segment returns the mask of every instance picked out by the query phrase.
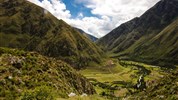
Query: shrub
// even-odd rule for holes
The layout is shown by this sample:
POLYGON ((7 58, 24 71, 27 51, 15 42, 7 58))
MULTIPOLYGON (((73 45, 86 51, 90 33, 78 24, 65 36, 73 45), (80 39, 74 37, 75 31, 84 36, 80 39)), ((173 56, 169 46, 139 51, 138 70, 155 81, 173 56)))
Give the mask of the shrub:
POLYGON ((42 87, 38 87, 33 90, 29 90, 24 93, 21 97, 21 100, 54 100, 54 95, 51 89, 49 88, 51 87, 44 86, 40 86, 42 87))

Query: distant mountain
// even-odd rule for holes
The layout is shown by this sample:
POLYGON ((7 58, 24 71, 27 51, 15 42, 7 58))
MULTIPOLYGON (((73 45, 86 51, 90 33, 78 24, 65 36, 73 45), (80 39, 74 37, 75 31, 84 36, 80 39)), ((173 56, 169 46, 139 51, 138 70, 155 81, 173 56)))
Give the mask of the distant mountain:
POLYGON ((0 77, 1 75, 0 88, 1 92, 0 93, 0 97, 1 99, 12 100, 16 100, 20 99, 25 100, 27 99, 32 100, 39 98, 37 99, 43 100, 41 99, 49 100, 57 98, 65 97, 67 98, 70 93, 81 94, 85 93, 88 94, 94 94, 95 92, 94 88, 93 87, 86 78, 76 72, 71 66, 60 60, 57 60, 53 58, 49 58, 41 55, 35 52, 27 52, 20 50, 4 48, 0 47, 0 77))
POLYGON ((98 40, 98 38, 96 38, 96 37, 89 34, 85 32, 81 29, 77 28, 74 28, 77 30, 82 34, 94 42, 98 40))
POLYGON ((100 62, 100 57, 102 53, 102 51, 93 43, 87 38, 63 21, 56 18, 46 10, 40 7, 25 0, 0 0, 0 47, 5 47, 18 48, 27 50, 32 51, 36 51, 46 56, 54 57, 63 60, 67 62, 76 68, 79 68, 84 67, 88 65, 90 61, 98 63, 100 62))
POLYGON ((164 66, 163 62, 170 63, 178 63, 178 10, 178 0, 162 0, 159 2, 154 6, 143 14, 141 17, 135 18, 121 25, 99 40, 98 41, 97 43, 105 48, 105 50, 110 51, 111 51, 116 54, 116 57, 141 61, 164 66))

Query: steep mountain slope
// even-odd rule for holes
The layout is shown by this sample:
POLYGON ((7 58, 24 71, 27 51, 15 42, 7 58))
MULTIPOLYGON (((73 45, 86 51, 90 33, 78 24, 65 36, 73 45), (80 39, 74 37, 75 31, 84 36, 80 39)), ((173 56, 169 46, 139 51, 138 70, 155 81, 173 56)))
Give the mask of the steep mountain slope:
POLYGON ((177 51, 178 43, 177 45, 178 40, 177 37, 178 33, 177 28, 178 6, 178 0, 161 0, 161 1, 157 3, 157 4, 142 15, 141 17, 132 19, 132 20, 123 24, 109 33, 98 41, 98 44, 103 46, 106 50, 111 51, 118 54, 119 57, 123 56, 127 56, 132 57, 133 60, 139 58, 139 60, 148 59, 150 59, 149 63, 150 62, 155 62, 159 63, 158 60, 172 61, 173 63, 178 61, 178 56, 177 51))
MULTIPOLYGON (((157 64, 161 65, 162 62, 170 63, 174 63, 177 64, 178 58, 178 18, 174 21, 160 32, 156 35, 151 38, 143 43, 141 42, 143 41, 138 41, 130 47, 125 51, 121 53, 122 55, 125 54, 131 55, 130 57, 134 59, 140 60, 141 61, 152 62, 153 64, 157 64)), ((146 37, 141 37, 140 40, 144 40, 145 38, 146 37)))
POLYGON ((75 28, 75 29, 85 36, 87 37, 94 42, 98 40, 99 39, 89 34, 78 28, 75 28))
POLYGON ((65 97, 72 92, 77 93, 75 94, 80 94, 84 93, 91 94, 95 93, 95 91, 90 83, 82 75, 78 74, 75 70, 71 68, 71 66, 62 61, 54 59, 55 58, 48 58, 37 53, 33 52, 27 52, 19 50, 13 49, 4 48, 0 47, 0 98, 3 99, 12 100, 17 99, 21 96, 23 100, 29 99, 30 100, 43 99, 47 100, 47 98, 55 97, 65 97))
POLYGON ((31 3, 25 0, 0 0, 0 46, 2 47, 6 47, 21 48, 26 50, 35 51, 47 56, 59 58, 71 64, 72 66, 79 67, 87 66, 90 61, 93 61, 99 63, 100 61, 100 55, 102 52, 98 47, 87 38, 81 34, 73 28, 61 20, 59 20, 53 16, 46 10, 31 3))
MULTIPOLYGON (((125 39, 127 39, 127 35, 129 35, 128 33, 132 31, 136 26, 136 24, 138 20, 138 18, 135 18, 133 19, 132 20, 128 22, 123 24, 109 33, 105 36, 101 38, 97 41, 98 44, 104 47, 104 49, 110 51, 110 50, 114 50, 114 48, 118 48, 117 49, 118 52, 124 50, 128 44, 124 43, 128 41, 125 39)), ((131 40, 131 37, 130 40, 128 42, 131 41, 130 43, 132 43, 133 40, 134 42, 134 39, 131 40)))

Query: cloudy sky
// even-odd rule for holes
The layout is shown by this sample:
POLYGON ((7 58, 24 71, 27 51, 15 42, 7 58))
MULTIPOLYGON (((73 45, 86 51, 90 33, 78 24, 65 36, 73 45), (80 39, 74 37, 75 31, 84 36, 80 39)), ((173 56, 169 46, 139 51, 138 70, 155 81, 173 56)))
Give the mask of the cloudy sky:
POLYGON ((141 15, 147 10, 161 0, 27 0, 34 3, 46 9, 59 19, 62 19, 72 26, 79 28, 90 34, 95 36, 99 38, 105 35, 113 29, 117 27, 121 24, 135 17, 139 17, 141 15))

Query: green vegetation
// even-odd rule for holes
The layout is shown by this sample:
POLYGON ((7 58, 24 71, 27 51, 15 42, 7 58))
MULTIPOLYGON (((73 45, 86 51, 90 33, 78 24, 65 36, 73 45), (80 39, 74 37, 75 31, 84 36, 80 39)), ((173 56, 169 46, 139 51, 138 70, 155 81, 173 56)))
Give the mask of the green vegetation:
POLYGON ((0 99, 15 100, 67 100, 86 100, 129 99, 133 100, 138 99, 142 100, 143 99, 163 99, 174 100, 178 99, 178 68, 175 66, 178 65, 178 19, 177 6, 173 6, 170 4, 178 5, 177 0, 162 0, 140 17, 125 23, 115 29, 97 42, 106 52, 105 55, 103 52, 97 45, 92 42, 85 36, 81 34, 74 28, 63 21, 56 18, 44 9, 25 0, 0 0, 0 80, 0 99), (78 73, 72 68, 80 69, 78 73))
POLYGON ((25 100, 30 99, 37 99, 44 100, 44 99, 48 100, 54 98, 58 98, 60 97, 67 98, 69 93, 73 92, 77 94, 87 93, 88 95, 96 93, 92 85, 88 82, 86 78, 79 74, 73 69, 72 70, 71 66, 62 61, 54 59, 55 58, 48 58, 39 54, 35 52, 27 52, 19 50, 4 48, 0 48, 0 98, 2 99, 6 99, 10 100, 19 99, 25 100))
POLYGON ((159 2, 153 7, 144 13, 141 17, 137 18, 135 18, 121 25, 102 38, 98 40, 99 41, 97 43, 101 46, 107 51, 111 52, 115 54, 113 57, 126 60, 130 60, 147 63, 150 64, 165 67, 169 66, 170 67, 176 67, 173 65, 178 64, 178 23, 178 10, 177 6, 178 4, 177 0, 162 0, 159 2), (172 6, 172 4, 176 5, 176 6, 172 6))
POLYGON ((46 56, 54 57, 67 62, 72 66, 78 69, 85 67, 91 62, 100 63, 101 61, 101 57, 102 51, 91 41, 86 37, 81 34, 75 29, 73 28, 63 21, 56 18, 49 13, 50 12, 46 13, 44 12, 48 12, 44 9, 29 2, 25 0, 0 0, 0 5, 1 3, 0 10, 0 43, 0 47, 5 47, 18 48, 30 51, 36 51, 46 56))
POLYGON ((128 99, 132 99, 130 100, 134 99, 132 100, 139 99, 150 100, 150 98, 156 100, 164 99, 169 100, 177 100, 178 98, 178 82, 177 84, 178 80, 177 76, 178 74, 178 70, 176 69, 174 70, 172 70, 167 73, 170 73, 166 75, 158 80, 156 80, 156 82, 150 84, 150 85, 146 90, 135 94, 128 97, 126 98, 128 99))
POLYGON ((75 96, 67 99, 61 98, 56 99, 58 100, 109 100, 106 98, 104 98, 98 95, 92 95, 90 96, 83 96, 85 97, 79 96, 75 96))
POLYGON ((84 76, 88 78, 90 82, 94 85, 98 95, 102 95, 100 96, 110 99, 114 99, 112 98, 119 99, 124 98, 134 94, 140 93, 145 88, 141 89, 140 87, 140 89, 136 87, 139 82, 138 81, 141 75, 142 76, 144 77, 144 80, 140 82, 143 83, 146 85, 146 89, 148 87, 153 87, 148 84, 153 81, 155 82, 163 77, 164 76, 169 74, 165 71, 170 69, 164 69, 160 67, 156 66, 148 65, 147 64, 130 61, 118 60, 112 59, 113 63, 111 64, 107 62, 106 64, 105 62, 105 66, 99 67, 90 67, 80 71, 84 76))
POLYGON ((121 25, 112 31, 108 34, 97 41, 97 44, 101 46, 106 52, 109 52, 109 56, 114 59, 118 59, 118 62, 115 62, 115 67, 106 68, 105 74, 101 71, 103 67, 99 68, 99 70, 90 69, 90 68, 83 71, 82 74, 87 77, 92 79, 91 83, 92 82, 96 88, 97 93, 108 97, 115 98, 121 98, 137 100, 148 100, 152 99, 157 100, 157 99, 176 100, 178 97, 177 86, 177 69, 176 65, 178 65, 178 11, 178 7, 177 9, 178 1, 176 0, 161 0, 154 6, 147 11, 141 16, 133 19, 121 25), (91 71, 94 73, 89 73, 91 71), (173 4, 177 6, 173 6, 173 4))
POLYGON ((149 63, 153 65, 158 65, 164 67, 168 66, 171 67, 175 67, 174 64, 177 64, 178 60, 177 52, 178 48, 177 49, 178 43, 177 39, 178 37, 178 27, 177 22, 178 24, 178 18, 169 25, 163 30, 155 36, 144 42, 144 44, 141 44, 141 41, 142 43, 144 39, 148 39, 149 36, 145 37, 142 37, 141 40, 138 41, 126 50, 125 51, 118 54, 122 56, 121 58, 123 58, 124 57, 121 55, 129 54, 131 55, 126 55, 132 60, 140 61, 142 62, 149 63))

